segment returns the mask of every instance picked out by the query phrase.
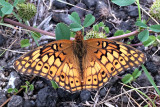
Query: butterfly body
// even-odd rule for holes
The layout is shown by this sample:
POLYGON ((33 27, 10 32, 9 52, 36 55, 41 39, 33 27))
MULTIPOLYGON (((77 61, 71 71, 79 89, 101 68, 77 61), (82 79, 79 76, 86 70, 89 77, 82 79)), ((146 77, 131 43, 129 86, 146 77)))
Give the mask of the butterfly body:
POLYGON ((91 90, 95 90, 100 88, 105 85, 110 78, 121 72, 134 67, 138 67, 140 65, 144 62, 146 58, 144 54, 138 50, 132 47, 122 43, 109 40, 105 39, 95 39, 83 40, 83 37, 80 31, 76 33, 75 41, 65 40, 61 40, 52 42, 43 46, 37 48, 25 54, 15 61, 14 65, 15 69, 21 73, 26 74, 31 74, 39 76, 41 76, 50 80, 54 80, 59 86, 71 92, 74 92, 79 91, 83 89, 91 90))

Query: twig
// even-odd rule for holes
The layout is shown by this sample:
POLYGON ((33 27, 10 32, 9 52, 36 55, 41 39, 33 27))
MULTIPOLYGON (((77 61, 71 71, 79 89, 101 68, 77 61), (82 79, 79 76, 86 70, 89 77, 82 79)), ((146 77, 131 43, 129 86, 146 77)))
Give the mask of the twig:
MULTIPOLYGON (((32 27, 25 25, 20 23, 7 18, 4 18, 4 22, 9 23, 13 25, 19 26, 32 31, 38 32, 45 35, 49 35, 55 37, 55 34, 53 33, 47 32, 43 30, 32 27)), ((1 17, 0 16, 0 18, 1 18, 1 17)))
POLYGON ((23 54, 27 52, 22 52, 13 50, 2 48, 0 48, 6 51, 10 51, 16 53, 22 53, 23 54))
MULTIPOLYGON (((130 96, 127 92, 126 95, 132 99, 138 107, 140 107, 140 105, 135 101, 136 100, 132 98, 131 95, 130 96)), ((127 91, 123 88, 122 90, 125 92, 127 91)))

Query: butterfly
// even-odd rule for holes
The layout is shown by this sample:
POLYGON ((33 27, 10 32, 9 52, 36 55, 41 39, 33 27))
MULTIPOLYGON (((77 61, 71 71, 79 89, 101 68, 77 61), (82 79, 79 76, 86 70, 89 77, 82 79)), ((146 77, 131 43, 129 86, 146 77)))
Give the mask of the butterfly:
POLYGON ((54 41, 43 46, 41 46, 25 54, 18 59, 14 62, 14 66, 17 71, 23 74, 31 74, 43 77, 50 80, 54 80, 58 85, 68 91, 73 92, 79 91, 84 89, 89 90, 96 90, 102 87, 108 82, 110 78, 116 75, 125 70, 140 66, 141 64, 145 62, 146 58, 144 54, 140 51, 128 45, 118 42, 100 38, 84 40, 82 35, 80 31, 76 32, 75 41, 67 40, 62 40, 54 41))

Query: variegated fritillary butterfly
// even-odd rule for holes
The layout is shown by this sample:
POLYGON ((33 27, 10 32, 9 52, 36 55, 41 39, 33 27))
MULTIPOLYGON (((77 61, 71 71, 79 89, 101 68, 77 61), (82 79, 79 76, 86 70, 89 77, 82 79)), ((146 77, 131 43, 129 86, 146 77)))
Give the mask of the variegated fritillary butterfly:
POLYGON ((61 87, 72 92, 78 91, 84 89, 98 89, 105 85, 109 79, 117 74, 130 68, 137 67, 143 63, 146 59, 145 55, 143 53, 136 49, 132 47, 122 43, 109 40, 105 39, 95 39, 83 40, 83 35, 82 37, 81 32, 77 32, 76 34, 75 41, 67 40, 61 40, 52 42, 43 46, 41 46, 25 54, 15 61, 14 65, 15 69, 21 73, 26 74, 31 74, 39 76, 41 76, 50 80, 54 80, 61 87))

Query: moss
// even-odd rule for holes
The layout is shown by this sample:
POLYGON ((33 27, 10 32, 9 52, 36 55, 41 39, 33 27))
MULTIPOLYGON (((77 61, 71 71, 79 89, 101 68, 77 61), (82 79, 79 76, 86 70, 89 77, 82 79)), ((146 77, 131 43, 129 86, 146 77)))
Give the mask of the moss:
POLYGON ((150 8, 150 12, 151 16, 157 19, 160 19, 160 0, 156 0, 152 5, 150 8))
POLYGON ((88 32, 87 32, 85 37, 86 39, 95 38, 106 38, 105 34, 102 32, 100 32, 100 33, 92 30, 88 32))
POLYGON ((35 17, 35 15, 37 11, 35 5, 31 3, 26 3, 28 4, 21 3, 23 4, 18 4, 18 14, 21 18, 25 20, 30 20, 34 15, 35 17))

